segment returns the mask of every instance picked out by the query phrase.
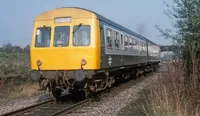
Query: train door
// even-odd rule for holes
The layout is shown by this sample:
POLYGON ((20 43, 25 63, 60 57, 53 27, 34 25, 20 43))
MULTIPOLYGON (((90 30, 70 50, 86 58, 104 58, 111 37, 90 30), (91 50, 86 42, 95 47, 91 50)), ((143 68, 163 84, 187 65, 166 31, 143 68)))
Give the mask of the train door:
POLYGON ((100 48, 100 52, 101 54, 100 59, 101 63, 100 64, 102 68, 104 62, 105 48, 105 44, 104 33, 104 29, 102 24, 100 24, 100 45, 101 43, 100 48))

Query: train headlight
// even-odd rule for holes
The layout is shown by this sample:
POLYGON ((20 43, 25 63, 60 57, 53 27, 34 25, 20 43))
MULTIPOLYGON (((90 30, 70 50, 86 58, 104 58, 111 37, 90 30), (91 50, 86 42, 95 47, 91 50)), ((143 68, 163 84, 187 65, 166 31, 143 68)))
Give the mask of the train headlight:
POLYGON ((87 61, 84 59, 82 59, 81 64, 83 66, 87 64, 87 61))
POLYGON ((42 64, 43 63, 39 60, 37 60, 36 64, 38 65, 36 66, 41 66, 42 64))

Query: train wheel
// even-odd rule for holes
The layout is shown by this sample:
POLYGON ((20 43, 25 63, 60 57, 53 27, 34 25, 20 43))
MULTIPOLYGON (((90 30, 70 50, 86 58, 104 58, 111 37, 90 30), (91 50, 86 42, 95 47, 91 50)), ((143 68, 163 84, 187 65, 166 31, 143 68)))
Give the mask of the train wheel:
POLYGON ((91 92, 91 96, 92 100, 97 102, 101 100, 100 99, 97 93, 95 92, 91 92))
POLYGON ((118 75, 118 76, 115 77, 115 85, 120 85, 122 83, 121 79, 122 77, 118 75))
POLYGON ((144 74, 143 72, 144 77, 145 76, 147 76, 147 73, 145 69, 147 68, 145 66, 143 69, 144 74))
POLYGON ((62 92, 60 88, 54 88, 52 91, 52 93, 54 97, 55 98, 57 103, 59 103, 61 100, 61 92, 62 92))
POLYGON ((132 71, 131 76, 135 81, 137 78, 136 74, 136 70, 135 67, 132 71))
POLYGON ((156 64, 156 71, 160 70, 159 69, 159 66, 157 62, 156 64))
POLYGON ((156 72, 158 69, 158 65, 156 64, 154 64, 153 67, 154 70, 152 71, 156 72))

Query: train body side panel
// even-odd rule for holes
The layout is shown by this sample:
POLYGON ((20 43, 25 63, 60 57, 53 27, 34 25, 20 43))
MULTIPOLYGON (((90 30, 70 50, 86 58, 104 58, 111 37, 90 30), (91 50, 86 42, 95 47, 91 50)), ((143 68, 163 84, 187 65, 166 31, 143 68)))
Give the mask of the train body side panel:
POLYGON ((146 64, 147 62, 147 53, 143 53, 141 54, 133 52, 135 51, 129 52, 131 51, 126 51, 125 49, 117 50, 107 50, 106 47, 106 32, 105 27, 107 26, 119 31, 127 34, 127 32, 125 32, 119 28, 116 28, 115 26, 107 24, 106 22, 100 21, 101 35, 101 69, 117 67, 130 66, 141 64, 146 64))

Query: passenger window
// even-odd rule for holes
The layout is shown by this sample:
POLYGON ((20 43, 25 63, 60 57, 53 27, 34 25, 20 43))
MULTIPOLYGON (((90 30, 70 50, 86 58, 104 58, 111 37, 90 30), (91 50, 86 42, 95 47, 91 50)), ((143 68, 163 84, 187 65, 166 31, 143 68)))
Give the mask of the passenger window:
POLYGON ((132 39, 133 38, 129 37, 129 50, 132 50, 132 39))
POLYGON ((120 44, 119 33, 117 32, 115 32, 115 49, 120 49, 120 44))
POLYGON ((136 40, 136 50, 139 54, 139 42, 140 41, 136 40))
POLYGON ((41 28, 37 28, 36 33, 35 47, 49 47, 50 43, 51 33, 51 28, 49 27, 39 27, 41 28))
POLYGON ((128 36, 126 34, 125 36, 125 50, 128 50, 129 44, 128 36))
POLYGON ((68 46, 69 44, 69 39, 70 27, 68 26, 57 26, 56 28, 55 26, 54 37, 54 46, 57 47, 64 46, 68 46))
POLYGON ((144 51, 143 46, 143 42, 141 42, 141 48, 142 54, 144 51))
POLYGON ((149 44, 148 47, 149 55, 151 56, 152 55, 151 44, 149 44))
POLYGON ((108 49, 112 49, 113 47, 113 42, 112 38, 113 40, 112 34, 112 30, 108 28, 106 28, 106 41, 107 45, 106 45, 108 49))
POLYGON ((89 46, 90 44, 90 26, 88 25, 83 25, 81 26, 74 26, 73 33, 73 45, 76 46, 89 46))
POLYGON ((143 46, 144 52, 146 52, 146 46, 144 41, 143 46))
POLYGON ((145 49, 144 48, 144 42, 141 43, 142 51, 143 53, 145 49))
POLYGON ((132 47, 135 52, 136 50, 136 42, 134 38, 132 38, 132 47))
POLYGON ((142 43, 143 42, 139 41, 139 52, 142 53, 142 43))
POLYGON ((156 47, 154 45, 154 56, 156 56, 156 47))
POLYGON ((137 47, 139 54, 141 52, 140 47, 140 41, 137 41, 137 47))

